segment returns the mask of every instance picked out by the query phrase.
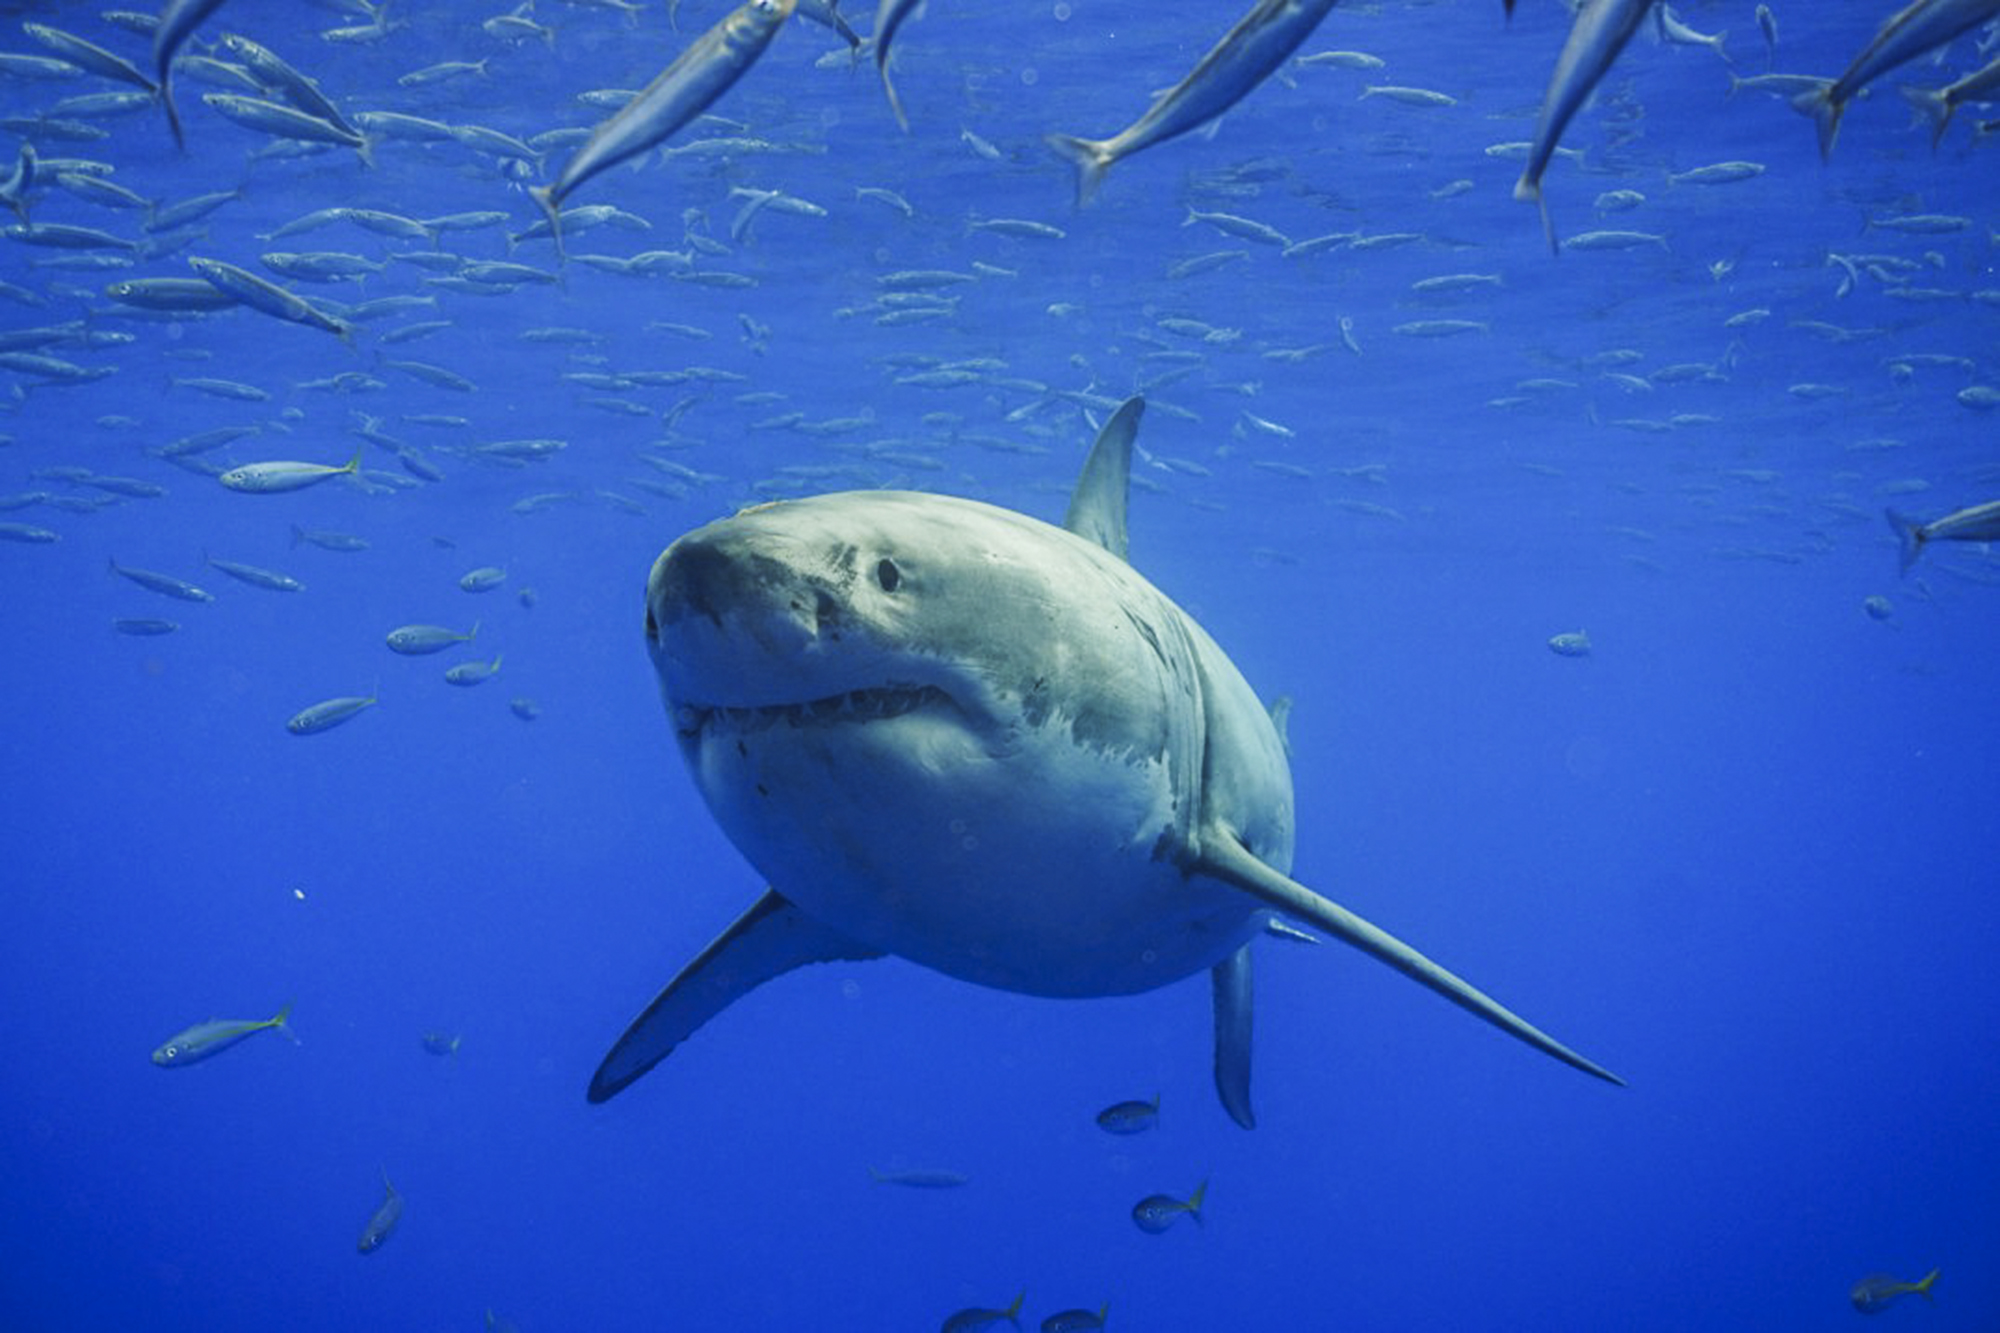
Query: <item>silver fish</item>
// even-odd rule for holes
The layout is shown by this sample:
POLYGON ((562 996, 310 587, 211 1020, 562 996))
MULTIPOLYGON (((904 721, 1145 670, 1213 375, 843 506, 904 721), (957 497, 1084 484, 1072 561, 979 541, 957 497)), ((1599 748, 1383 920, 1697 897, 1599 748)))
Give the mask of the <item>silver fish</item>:
POLYGON ((27 34, 65 59, 86 70, 112 79, 130 83, 151 93, 159 91, 155 82, 127 60, 70 33, 40 23, 28 22, 21 25, 27 34))
POLYGON ((201 257, 191 257, 189 263, 195 272, 217 289, 245 305, 276 318, 328 331, 351 344, 353 331, 345 321, 322 310, 311 302, 279 286, 227 262, 201 257))
POLYGON ((889 76, 888 65, 891 43, 903 23, 924 9, 926 0, 880 0, 874 28, 874 55, 886 96, 901 128, 907 133, 910 127, 900 99, 889 76))
POLYGON ((171 1037, 151 1054, 152 1063, 163 1068, 183 1067, 214 1055, 263 1030, 276 1029, 295 1040, 286 1022, 293 1006, 288 1003, 274 1017, 264 1020, 225 1020, 213 1019, 194 1025, 171 1037))
POLYGON ((387 646, 393 651, 407 656, 428 655, 441 651, 457 643, 474 641, 480 625, 476 621, 470 631, 460 632, 445 627, 423 624, 405 625, 391 631, 386 637, 387 646))
POLYGON ((1931 121, 1933 128, 1933 149, 1937 147, 1958 107, 1968 101, 1988 101, 2000 86, 2000 57, 1944 87, 1932 89, 1908 86, 1901 89, 1904 98, 1931 121))
POLYGON ((291 491, 320 483, 334 477, 358 472, 363 449, 357 447, 354 455, 346 464, 338 466, 296 461, 271 461, 248 464, 226 471, 218 478, 223 486, 242 493, 267 494, 291 491))
POLYGON ((171 70, 176 53, 200 25, 220 7, 224 0, 168 0, 153 35, 153 59, 159 90, 176 144, 184 149, 185 141, 182 124, 172 95, 171 70))
POLYGON ((587 180, 662 143, 709 106, 751 68, 794 9, 796 0, 749 0, 689 46, 626 107, 600 124, 550 185, 529 191, 544 210, 559 247, 561 201, 587 180))
POLYGON ((1513 192, 1516 200, 1535 202, 1552 252, 1560 250, 1542 191, 1542 177, 1568 124, 1610 68, 1643 19, 1654 0, 1586 0, 1577 11, 1545 93, 1529 158, 1513 192))
POLYGON ((305 708, 288 720, 287 729, 294 735, 313 735, 329 730, 347 721, 378 702, 378 697, 373 694, 367 697, 351 696, 332 698, 305 708))
POLYGON ((1089 140, 1061 134, 1047 135, 1044 140, 1078 170, 1078 203, 1089 200, 1112 165, 1148 147, 1197 128, 1220 115, 1262 83, 1311 34, 1333 6, 1336 0, 1257 0, 1250 10, 1197 64, 1181 82, 1160 96, 1137 121, 1109 139, 1089 140))
POLYGON ((161 595, 192 602, 213 602, 213 596, 199 587, 157 572, 137 568, 120 566, 113 558, 109 563, 109 570, 126 578, 142 587, 161 595))
POLYGON ((286 592, 304 592, 304 585, 296 579, 283 573, 236 562, 217 559, 207 555, 206 560, 209 565, 240 581, 266 590, 286 592))
POLYGON ((247 128, 279 138, 319 142, 354 148, 366 166, 373 166, 371 140, 358 132, 285 104, 236 94, 209 93, 202 96, 204 102, 227 118, 247 128))
POLYGON ((1925 546, 1933 540, 1951 540, 1977 542, 2000 542, 2000 501, 1991 501, 1961 509, 1929 522, 1918 521, 1892 508, 1885 511, 1887 519, 1900 544, 1900 568, 1906 572, 1921 554, 1925 546))
POLYGON ((388 1179, 385 1168, 383 1174, 385 1198, 368 1220, 359 1238, 357 1250, 364 1254, 373 1252, 385 1241, 399 1223, 403 1208, 403 1198, 388 1179))
POLYGON ((1857 55, 1844 74, 1794 98, 1793 107, 1814 119, 1823 160, 1831 154, 1847 104, 1875 78, 1941 45, 2000 12, 2000 0, 1914 0, 1885 21, 1867 46, 1857 55))

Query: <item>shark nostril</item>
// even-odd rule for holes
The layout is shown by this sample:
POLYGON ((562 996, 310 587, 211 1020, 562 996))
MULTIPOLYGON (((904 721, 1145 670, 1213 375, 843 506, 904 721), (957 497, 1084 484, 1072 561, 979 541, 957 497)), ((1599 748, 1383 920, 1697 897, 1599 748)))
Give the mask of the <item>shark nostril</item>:
POLYGON ((822 630, 838 626, 841 618, 840 607, 836 599, 823 590, 815 590, 814 614, 817 627, 822 630))
POLYGON ((659 638, 659 629, 656 617, 650 600, 645 607, 645 637, 649 643, 657 643, 659 638))

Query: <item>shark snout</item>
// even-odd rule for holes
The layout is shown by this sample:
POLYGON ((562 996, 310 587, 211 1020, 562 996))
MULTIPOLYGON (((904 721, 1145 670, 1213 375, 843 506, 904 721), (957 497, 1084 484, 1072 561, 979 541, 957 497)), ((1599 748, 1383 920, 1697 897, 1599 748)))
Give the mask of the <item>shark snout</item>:
POLYGON ((664 672, 708 695, 731 695, 742 689, 793 675, 817 655, 815 649, 840 636, 846 610, 837 594, 789 560, 770 539, 708 528, 681 538, 657 562, 648 588, 646 626, 648 642, 664 672))

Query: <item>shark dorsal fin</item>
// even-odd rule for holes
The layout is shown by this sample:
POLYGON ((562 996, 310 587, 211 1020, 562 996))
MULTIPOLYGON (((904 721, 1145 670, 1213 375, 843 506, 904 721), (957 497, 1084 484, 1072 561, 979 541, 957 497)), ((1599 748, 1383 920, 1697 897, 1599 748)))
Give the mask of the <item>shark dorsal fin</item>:
POLYGON ((1083 468, 1063 524, 1067 531, 1099 545, 1121 560, 1128 559, 1127 517, 1130 464, 1133 444, 1145 404, 1142 396, 1134 396, 1119 406, 1100 431, 1083 468))

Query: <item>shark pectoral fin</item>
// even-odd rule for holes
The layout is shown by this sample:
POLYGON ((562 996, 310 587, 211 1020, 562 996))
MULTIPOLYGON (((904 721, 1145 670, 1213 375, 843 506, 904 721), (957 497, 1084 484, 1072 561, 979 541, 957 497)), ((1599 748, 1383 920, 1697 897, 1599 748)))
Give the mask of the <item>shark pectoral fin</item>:
POLYGON ((589 1085, 588 1100, 593 1103, 605 1102, 666 1057, 679 1043, 736 1000, 763 983, 803 965, 823 961, 868 959, 883 956, 883 951, 859 943, 806 916, 775 890, 767 890, 758 901, 683 969, 632 1022, 602 1062, 589 1085))
POLYGON ((1622 1087, 1625 1081, 1546 1034, 1476 988, 1377 927, 1257 860, 1228 830, 1216 829, 1204 841, 1200 857, 1189 868, 1249 893, 1273 909, 1314 926, 1389 965, 1488 1022, 1572 1067, 1622 1087))
POLYGON ((1224 1107, 1234 1121, 1247 1130, 1256 1127, 1249 1095, 1253 1008, 1252 974, 1250 948, 1247 944, 1211 968, 1215 1035, 1214 1074, 1217 1090, 1224 1107))

